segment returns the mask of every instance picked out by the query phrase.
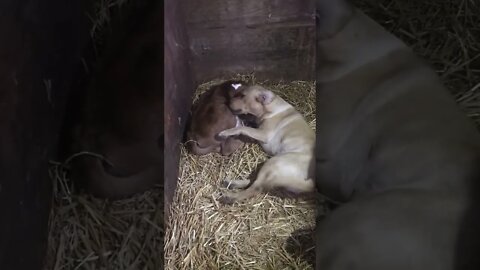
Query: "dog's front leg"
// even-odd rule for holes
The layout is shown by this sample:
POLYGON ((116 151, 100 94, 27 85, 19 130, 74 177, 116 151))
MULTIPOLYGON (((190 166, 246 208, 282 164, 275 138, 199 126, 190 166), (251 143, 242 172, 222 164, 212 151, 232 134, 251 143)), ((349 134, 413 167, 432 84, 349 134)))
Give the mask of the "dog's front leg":
POLYGON ((267 141, 267 136, 261 129, 257 129, 249 127, 241 126, 243 127, 237 127, 225 130, 219 133, 218 136, 223 137, 228 137, 237 135, 241 135, 246 136, 255 140, 261 143, 266 143, 267 141))

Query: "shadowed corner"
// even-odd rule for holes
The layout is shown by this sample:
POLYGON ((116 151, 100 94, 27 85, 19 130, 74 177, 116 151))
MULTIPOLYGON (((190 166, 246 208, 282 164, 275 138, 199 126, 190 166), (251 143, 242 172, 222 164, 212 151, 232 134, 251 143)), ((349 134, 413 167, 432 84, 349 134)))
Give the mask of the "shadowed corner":
MULTIPOLYGON (((480 169, 475 168, 475 171, 470 180, 471 182, 469 204, 463 216, 457 238, 455 253, 454 269, 459 270, 472 270, 480 269, 480 257, 478 253, 480 249, 480 216, 479 212, 480 206, 480 169)), ((474 164, 480 164, 480 157, 477 157, 474 164)))
POLYGON ((305 262, 309 269, 315 269, 316 253, 316 233, 318 224, 323 220, 326 215, 332 208, 328 200, 327 200, 320 194, 316 193, 315 199, 315 203, 317 207, 316 224, 314 227, 304 228, 296 230, 290 235, 285 242, 284 246, 289 255, 292 256, 295 261, 301 261, 305 262))
POLYGON ((303 228, 305 229, 300 229, 293 232, 287 239, 284 245, 285 249, 296 261, 298 260, 305 261, 312 269, 314 268, 315 254, 315 240, 314 242, 315 234, 315 228, 303 228))

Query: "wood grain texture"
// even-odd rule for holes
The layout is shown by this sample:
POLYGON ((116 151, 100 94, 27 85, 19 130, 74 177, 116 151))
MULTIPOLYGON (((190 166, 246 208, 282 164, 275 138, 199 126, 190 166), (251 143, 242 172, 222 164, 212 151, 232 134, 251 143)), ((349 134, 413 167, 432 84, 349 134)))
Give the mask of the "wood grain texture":
POLYGON ((268 0, 253 1, 215 0, 183 0, 182 2, 186 15, 187 28, 192 56, 194 76, 197 82, 203 82, 224 75, 255 72, 257 77, 271 79, 308 80, 314 78, 315 58, 315 21, 314 17, 315 5, 314 1, 290 1, 268 0))
POLYGON ((191 104, 194 87, 190 66, 190 55, 187 36, 181 9, 177 0, 166 0, 164 5, 165 11, 164 15, 165 19, 164 30, 164 91, 165 105, 164 126, 165 136, 164 140, 165 146, 164 152, 165 156, 165 182, 164 186, 165 198, 165 218, 168 218, 168 209, 173 197, 176 188, 179 162, 180 150, 179 145, 182 139, 189 110, 191 104))

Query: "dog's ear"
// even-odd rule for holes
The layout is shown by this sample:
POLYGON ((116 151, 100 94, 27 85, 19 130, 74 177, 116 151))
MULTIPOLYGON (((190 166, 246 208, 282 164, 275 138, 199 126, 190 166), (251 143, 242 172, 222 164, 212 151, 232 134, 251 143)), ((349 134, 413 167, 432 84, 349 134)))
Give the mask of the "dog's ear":
POLYGON ((274 97, 274 93, 268 90, 262 90, 258 95, 256 99, 257 101, 263 105, 267 105, 271 103, 273 101, 274 97))

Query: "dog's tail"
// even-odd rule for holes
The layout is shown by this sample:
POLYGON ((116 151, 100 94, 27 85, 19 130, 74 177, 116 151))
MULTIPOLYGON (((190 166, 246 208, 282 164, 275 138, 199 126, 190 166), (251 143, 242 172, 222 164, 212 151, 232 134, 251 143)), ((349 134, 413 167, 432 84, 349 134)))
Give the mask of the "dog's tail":
POLYGON ((154 185, 163 183, 163 162, 154 163, 154 164, 138 172, 124 176, 118 176, 108 172, 105 162, 101 159, 97 157, 85 156, 77 157, 70 172, 70 176, 75 182, 82 184, 94 196, 102 198, 109 198, 114 200, 128 197, 145 191, 153 187, 154 185))

